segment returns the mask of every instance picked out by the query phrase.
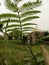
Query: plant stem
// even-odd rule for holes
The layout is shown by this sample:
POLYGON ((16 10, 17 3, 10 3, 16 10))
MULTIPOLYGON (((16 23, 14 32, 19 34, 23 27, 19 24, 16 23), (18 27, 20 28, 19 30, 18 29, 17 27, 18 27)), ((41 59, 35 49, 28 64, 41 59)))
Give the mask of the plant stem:
MULTIPOLYGON (((21 19, 19 12, 20 14, 19 10, 19 8, 17 11, 19 20, 20 22, 20 40, 22 40, 22 26, 20 18, 21 19)), ((16 7, 18 3, 15 1, 16 7)))
POLYGON ((31 46, 27 45, 29 49, 32 56, 32 61, 33 59, 34 58, 36 65, 38 65, 38 63, 36 57, 32 51, 32 50, 31 46))
POLYGON ((20 40, 22 40, 22 25, 20 19, 21 19, 19 14, 19 10, 18 13, 18 15, 20 23, 20 33, 21 31, 20 36, 20 40))

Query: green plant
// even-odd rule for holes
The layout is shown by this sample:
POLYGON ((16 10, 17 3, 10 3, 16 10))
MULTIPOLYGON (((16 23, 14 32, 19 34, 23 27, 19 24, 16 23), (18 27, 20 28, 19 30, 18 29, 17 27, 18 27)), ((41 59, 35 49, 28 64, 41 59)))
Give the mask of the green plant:
POLYGON ((41 5, 41 1, 37 0, 36 2, 30 2, 30 1, 25 3, 20 6, 17 5, 23 0, 14 0, 14 2, 13 2, 10 0, 5 0, 6 7, 13 12, 12 14, 10 13, 1 14, 0 17, 0 18, 4 19, 4 18, 6 19, 0 22, 0 23, 5 24, 6 22, 6 26, 1 29, 5 29, 6 32, 10 31, 8 30, 10 29, 11 32, 12 30, 10 28, 14 29, 13 28, 14 26, 15 29, 19 29, 21 33, 20 34, 20 39, 22 39, 22 36, 27 33, 25 32, 28 31, 26 32, 31 31, 32 32, 34 28, 33 29, 32 25, 38 25, 32 22, 27 22, 33 19, 36 19, 40 17, 38 16, 33 15, 41 12, 37 10, 32 10, 35 8, 41 5), (9 25, 9 21, 10 22, 16 23, 14 24, 9 25), (8 25, 7 26, 7 24, 8 24, 8 25))
MULTIPOLYGON (((35 8, 41 5, 41 1, 37 0, 36 2, 31 2, 30 1, 23 4, 21 6, 18 6, 18 5, 22 0, 13 0, 14 2, 11 1, 11 0, 5 0, 6 7, 13 12, 12 14, 11 13, 3 14, 0 15, 0 18, 5 18, 6 19, 0 22, 0 24, 6 24, 6 26, 1 29, 5 29, 5 33, 7 33, 7 32, 12 31, 13 32, 15 28, 15 30, 19 30, 20 31, 20 40, 22 40, 23 35, 25 35, 27 30, 27 31, 28 34, 28 31, 31 31, 32 32, 35 28, 32 27, 32 25, 38 25, 32 22, 29 22, 30 20, 33 20, 39 18, 39 16, 36 16, 34 14, 40 13, 42 11, 34 10, 34 8, 35 8), (14 24, 9 25, 9 22, 11 23, 11 22, 14 23, 14 24), (10 29, 11 27, 12 29, 10 29), (13 14, 13 13, 15 13, 13 14), (13 28, 13 27, 15 27, 13 28)), ((32 57, 32 59, 34 57, 35 63, 36 63, 36 65, 39 65, 37 64, 37 60, 35 56, 33 53, 30 45, 29 46, 27 45, 29 49, 32 57)), ((14 33, 15 33, 15 32, 14 33)), ((18 34, 17 34, 18 35, 18 34)))

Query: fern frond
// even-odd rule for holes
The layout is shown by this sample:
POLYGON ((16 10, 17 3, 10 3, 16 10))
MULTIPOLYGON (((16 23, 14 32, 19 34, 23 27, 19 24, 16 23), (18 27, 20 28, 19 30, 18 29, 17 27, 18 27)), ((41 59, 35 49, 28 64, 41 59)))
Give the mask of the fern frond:
POLYGON ((18 8, 16 4, 15 4, 10 0, 5 0, 5 4, 8 9, 14 12, 17 12, 18 8))
POLYGON ((13 18, 11 17, 15 18, 18 18, 18 15, 9 13, 4 13, 6 14, 0 14, 0 18, 13 18))
POLYGON ((0 22, 0 24, 4 24, 8 22, 9 24, 9 22, 13 22, 20 23, 20 21, 15 19, 10 19, 12 20, 6 19, 8 20, 4 20, 0 22))
POLYGON ((6 26, 1 29, 10 28, 15 27, 19 27, 21 25, 15 24, 17 25, 13 24, 12 25, 8 25, 6 28, 6 26))
POLYGON ((24 23, 22 26, 34 25, 38 25, 35 23, 24 23))
POLYGON ((27 35, 31 33, 33 31, 28 32, 30 31, 25 31, 27 32, 23 32, 23 35, 27 35))
POLYGON ((32 15, 39 13, 41 13, 41 11, 34 10, 32 11, 28 11, 21 14, 21 17, 24 17, 32 15))
POLYGON ((33 28, 29 29, 24 29, 23 32, 28 31, 32 31, 36 28, 31 29, 33 28))
POLYGON ((23 27, 23 31, 25 29, 34 29, 36 28, 30 27, 23 27))
POLYGON ((22 1, 23 0, 14 0, 14 2, 18 3, 22 1))
POLYGON ((27 17, 23 19, 22 18, 22 22, 30 21, 31 20, 39 18, 39 16, 29 16, 31 17, 27 17))
POLYGON ((16 30, 14 29, 18 30, 16 29, 20 30, 20 28, 13 28, 11 29, 7 29, 7 32, 10 32, 16 30))
POLYGON ((37 2, 38 1, 34 2, 29 2, 25 3, 19 8, 21 11, 22 12, 31 10, 37 7, 41 6, 41 1, 37 2))

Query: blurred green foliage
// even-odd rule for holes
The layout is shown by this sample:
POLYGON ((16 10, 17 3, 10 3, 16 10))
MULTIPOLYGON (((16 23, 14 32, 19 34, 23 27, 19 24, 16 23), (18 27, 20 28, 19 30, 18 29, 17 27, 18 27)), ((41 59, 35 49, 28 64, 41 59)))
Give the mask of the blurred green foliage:
MULTIPOLYGON (((29 48, 25 45, 18 43, 18 41, 14 40, 8 40, 8 44, 4 39, 4 41, 0 40, 0 62, 3 57, 5 61, 6 59, 6 63, 9 65, 31 65, 31 63, 34 65, 35 65, 34 60, 34 58, 32 61, 31 57, 32 58, 29 48)), ((37 58, 38 64, 41 65, 41 64, 44 65, 43 62, 44 64, 44 59, 42 55, 41 48, 40 50, 40 45, 34 45, 33 47, 32 45, 32 50, 34 54, 37 58)))

